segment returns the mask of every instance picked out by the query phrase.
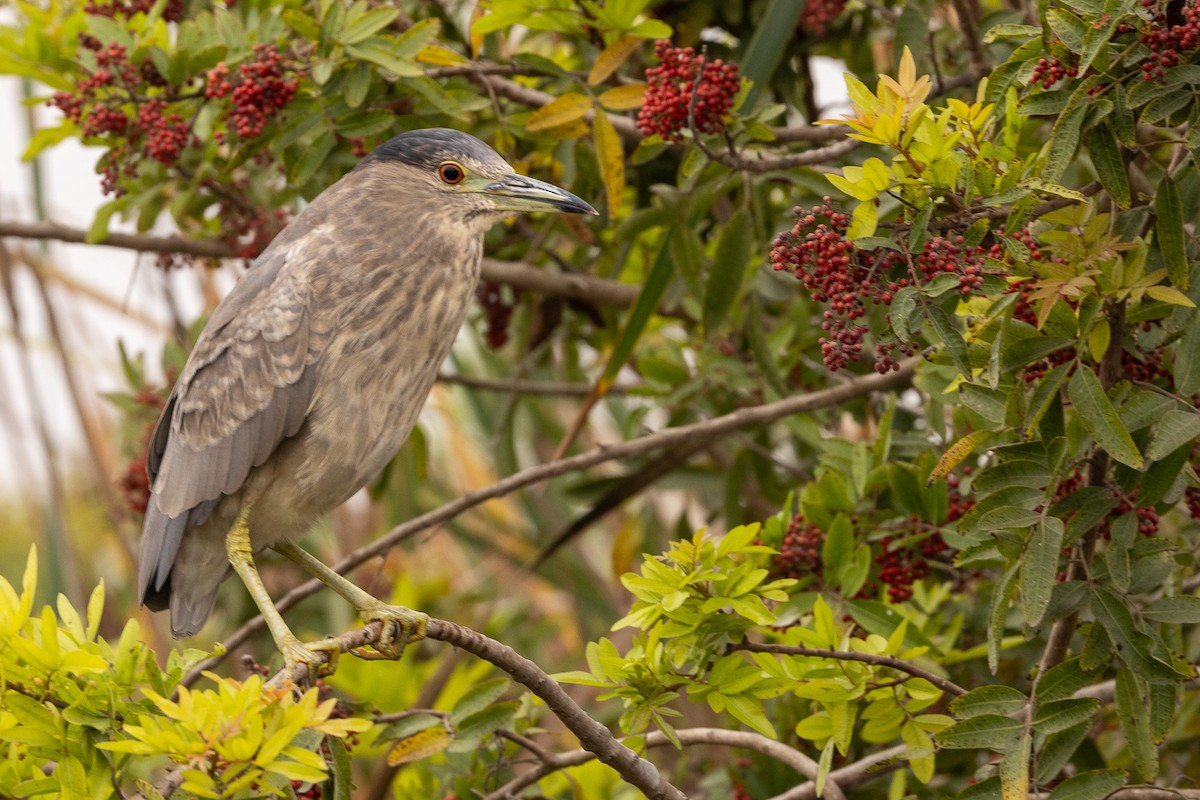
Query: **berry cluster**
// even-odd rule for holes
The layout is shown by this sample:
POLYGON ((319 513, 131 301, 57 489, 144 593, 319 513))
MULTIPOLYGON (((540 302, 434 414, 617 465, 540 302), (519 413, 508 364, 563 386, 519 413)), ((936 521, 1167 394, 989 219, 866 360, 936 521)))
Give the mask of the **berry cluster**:
POLYGON ((514 310, 514 305, 504 299, 502 285, 485 281, 479 284, 477 291, 477 298, 483 310, 487 325, 486 342, 491 349, 499 349, 507 343, 509 336, 509 326, 514 310))
POLYGON ((820 39, 826 36, 830 27, 843 12, 847 4, 847 0, 806 0, 800 19, 799 27, 816 38, 820 39))
POLYGON ((910 599, 913 594, 912 585, 915 581, 928 576, 930 572, 927 559, 924 553, 927 546, 931 555, 935 556, 947 547, 939 534, 934 534, 921 541, 919 548, 907 547, 893 549, 893 539, 889 536, 880 540, 880 552, 873 558, 879 569, 878 578, 886 586, 889 599, 893 602, 898 603, 910 599))
POLYGON ((293 100, 299 85, 297 77, 287 78, 288 69, 276 47, 270 44, 256 44, 254 48, 254 59, 238 67, 236 76, 223 61, 207 73, 205 96, 211 99, 230 97, 233 107, 228 119, 229 126, 241 139, 251 139, 260 135, 269 119, 284 109, 293 100))
POLYGON ((933 236, 926 242, 923 252, 917 256, 916 262, 926 283, 941 274, 957 274, 959 279, 959 288, 962 296, 969 296, 980 288, 983 283, 985 250, 981 247, 966 247, 962 236, 957 236, 952 241, 939 236, 933 236))
POLYGON ((1043 89, 1049 89, 1061 80, 1068 77, 1073 78, 1079 76, 1078 66, 1064 64, 1057 56, 1041 57, 1036 64, 1030 79, 1030 85, 1040 84, 1043 89))
MULTIPOLYGON (((890 305, 896 293, 907 286, 923 284, 943 274, 957 275, 960 293, 965 296, 978 292, 984 281, 986 251, 982 247, 965 245, 962 238, 931 237, 914 260, 916 268, 910 272, 903 254, 889 249, 859 252, 845 236, 850 216, 834 208, 827 196, 821 205, 807 209, 795 209, 796 221, 791 230, 780 233, 773 242, 770 258, 774 270, 789 270, 804 284, 814 301, 827 305, 821 326, 825 333, 820 342, 824 362, 829 369, 836 371, 859 359, 868 326, 859 321, 867 314, 868 302, 882 306, 890 305)), ((876 369, 881 373, 898 367, 892 351, 914 352, 913 343, 877 343, 876 369)))
POLYGON ((637 123, 645 136, 656 135, 667 141, 682 141, 682 131, 689 127, 689 120, 694 121, 695 129, 703 133, 716 133, 725 130, 725 116, 730 112, 734 98, 740 87, 739 71, 736 64, 728 64, 719 59, 708 61, 704 55, 697 56, 691 48, 673 48, 667 40, 658 40, 656 44, 656 54, 660 62, 659 66, 645 70, 647 87, 637 123))
POLYGON ((121 180, 135 175, 139 161, 150 159, 169 166, 176 163, 185 147, 194 140, 189 123, 177 112, 169 111, 167 101, 160 98, 144 99, 146 86, 164 90, 163 94, 177 93, 148 59, 139 64, 132 63, 124 46, 115 42, 106 45, 95 37, 83 33, 79 38, 81 48, 94 54, 95 69, 79 83, 76 92, 58 91, 47 103, 62 112, 66 118, 78 125, 84 138, 105 139, 110 148, 100 161, 103 192, 117 196, 124 193, 121 180))
POLYGON ((776 577, 799 578, 813 575, 820 576, 823 567, 821 553, 826 533, 813 523, 807 522, 802 514, 796 514, 790 522, 778 548, 779 552, 774 558, 772 572, 776 577))
MULTIPOLYGON (((224 188, 211 179, 204 184, 218 196, 217 214, 222 226, 220 238, 232 248, 237 257, 249 260, 257 257, 290 220, 290 214, 286 208, 265 209, 245 200, 249 181, 243 177, 235 179, 231 187, 224 188)), ((255 156, 256 165, 265 168, 271 163, 268 154, 261 153, 255 156)))
MULTIPOLYGON (((148 14, 156 4, 156 0, 88 0, 84 7, 85 13, 112 18, 122 17, 126 18, 131 17, 139 13, 148 14)), ((167 22, 177 22, 182 20, 185 15, 184 0, 168 0, 162 12, 162 19, 167 22)))
POLYGON ((1200 488, 1196 487, 1189 487, 1185 493, 1185 501, 1190 519, 1200 519, 1200 488))
POLYGON ((1200 4, 1193 0, 1183 3, 1178 13, 1169 13, 1168 4, 1157 0, 1142 0, 1143 8, 1154 11, 1153 15, 1140 32, 1140 40, 1151 52, 1139 65, 1145 81, 1166 81, 1166 71, 1179 63, 1183 52, 1194 50, 1200 45, 1200 4))

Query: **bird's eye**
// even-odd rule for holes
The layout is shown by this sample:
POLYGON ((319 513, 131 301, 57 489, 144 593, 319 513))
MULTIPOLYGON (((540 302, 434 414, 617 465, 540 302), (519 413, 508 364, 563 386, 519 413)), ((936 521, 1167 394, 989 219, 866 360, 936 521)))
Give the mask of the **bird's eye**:
POLYGON ((465 177, 465 171, 459 164, 452 162, 444 162, 438 168, 438 176, 445 184, 454 185, 461 183, 465 177))

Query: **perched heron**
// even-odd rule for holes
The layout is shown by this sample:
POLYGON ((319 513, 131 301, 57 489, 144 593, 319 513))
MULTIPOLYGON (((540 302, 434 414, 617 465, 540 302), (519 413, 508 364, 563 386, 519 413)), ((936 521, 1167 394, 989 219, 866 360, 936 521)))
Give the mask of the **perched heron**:
POLYGON ((152 436, 147 462, 151 491, 140 547, 139 602, 155 610, 170 609, 171 630, 177 638, 196 634, 211 613, 218 587, 233 567, 253 597, 288 665, 318 665, 317 651, 334 648, 329 640, 303 645, 286 625, 264 588, 252 554, 270 546, 330 586, 356 607, 365 621, 384 620, 384 635, 376 649, 395 657, 406 641, 423 635, 425 615, 373 598, 293 543, 322 515, 345 501, 381 471, 407 437, 463 321, 479 277, 484 231, 512 212, 549 211, 596 214, 590 204, 556 186, 518 175, 494 150, 473 136, 443 128, 403 133, 379 147, 347 175, 312 201, 275 239, 214 312, 173 389, 152 436))

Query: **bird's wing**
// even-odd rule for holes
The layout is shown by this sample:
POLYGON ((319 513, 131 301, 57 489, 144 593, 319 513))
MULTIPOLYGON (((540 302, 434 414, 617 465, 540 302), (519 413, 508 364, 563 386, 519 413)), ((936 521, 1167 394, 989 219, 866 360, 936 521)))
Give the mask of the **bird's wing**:
POLYGON ((265 462, 283 440, 296 434, 304 423, 315 388, 315 361, 322 348, 324 333, 314 329, 310 312, 311 276, 330 256, 318 230, 309 236, 265 253, 214 313, 178 381, 152 435, 147 463, 152 492, 143 533, 139 583, 143 594, 159 590, 166 581, 186 528, 203 522, 222 495, 239 491, 252 468, 265 462))

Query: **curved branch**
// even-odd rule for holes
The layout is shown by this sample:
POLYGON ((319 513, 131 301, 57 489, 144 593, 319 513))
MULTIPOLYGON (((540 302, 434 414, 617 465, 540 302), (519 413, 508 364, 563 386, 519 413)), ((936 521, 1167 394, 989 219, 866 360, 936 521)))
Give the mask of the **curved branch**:
POLYGON ((850 651, 750 642, 746 641, 735 645, 730 649, 765 653, 806 656, 846 661, 854 661, 891 668, 928 681, 936 686, 944 692, 958 696, 966 694, 967 690, 953 682, 915 665, 892 656, 884 656, 850 651))
POLYGON ((819 165, 847 154, 863 144, 855 139, 846 138, 823 147, 783 155, 750 157, 735 153, 714 151, 708 155, 730 170, 754 173, 761 173, 794 168, 799 166, 819 165))
MULTIPOLYGON (((511 648, 477 631, 443 620, 431 618, 427 623, 425 635, 428 639, 446 642, 498 667, 541 699, 555 716, 577 737, 585 750, 613 769, 628 783, 636 787, 653 800, 685 800, 685 795, 665 778, 652 763, 640 757, 625 745, 618 741, 608 728, 590 717, 565 691, 536 664, 511 648)), ((384 623, 376 621, 334 637, 344 651, 373 644, 379 639, 384 623)), ((269 685, 286 685, 288 681, 299 684, 308 678, 308 665, 298 664, 290 669, 281 670, 270 679, 269 685)))
MULTIPOLYGON (((815 779, 818 769, 818 763, 802 752, 758 733, 714 728, 691 728, 674 731, 682 745, 708 744, 753 750, 779 761, 811 781, 815 779)), ((505 800, 553 773, 586 763, 595 756, 587 750, 576 750, 551 756, 536 767, 514 778, 498 789, 484 796, 483 800, 505 800)), ((645 746, 649 748, 671 745, 671 741, 659 730, 645 734, 645 746)), ((844 800, 845 795, 835 781, 831 780, 826 784, 826 797, 830 800, 844 800)))
MULTIPOLYGON (((791 415, 832 407, 856 398, 905 385, 910 382, 920 359, 916 357, 901 362, 899 369, 884 375, 871 373, 827 389, 737 411, 705 421, 666 429, 637 439, 599 447, 581 454, 524 469, 489 486, 466 494, 442 506, 399 525, 373 543, 353 551, 332 567, 343 574, 390 549, 430 527, 444 523, 461 513, 482 503, 545 480, 610 461, 638 456, 658 449, 677 445, 700 437, 715 438, 743 428, 765 425, 791 415)), ((324 585, 315 578, 289 591, 274 604, 282 612, 315 593, 324 585)), ((257 615, 224 641, 225 653, 233 651, 265 626, 262 617, 257 615)), ((211 657, 192 669, 181 684, 188 685, 225 658, 223 654, 211 657)))

